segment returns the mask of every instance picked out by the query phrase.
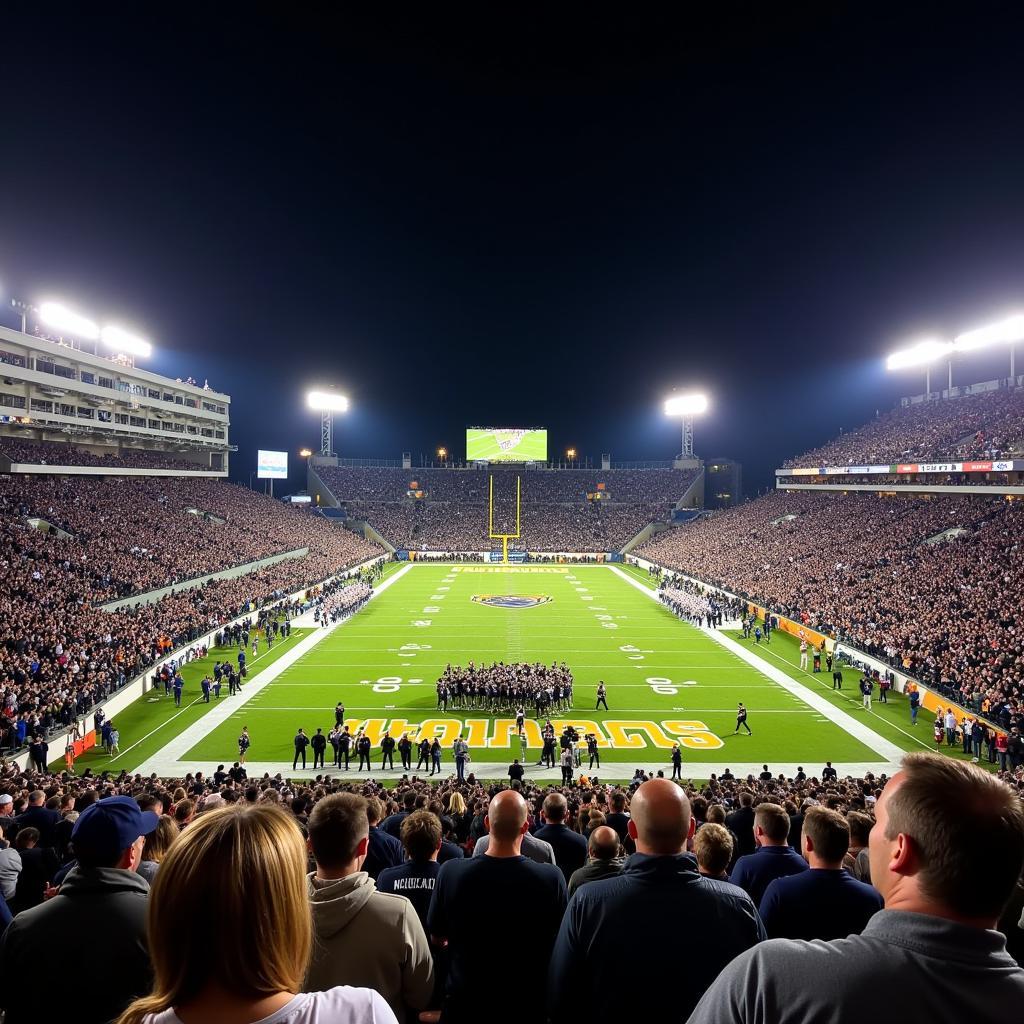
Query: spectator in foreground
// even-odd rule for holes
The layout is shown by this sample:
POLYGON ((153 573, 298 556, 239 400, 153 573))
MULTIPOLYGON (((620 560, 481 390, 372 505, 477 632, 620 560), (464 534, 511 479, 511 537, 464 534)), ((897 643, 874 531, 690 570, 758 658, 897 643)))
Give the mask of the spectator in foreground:
POLYGON ((495 950, 506 951, 518 977, 529 979, 544 978, 567 899, 565 881, 556 865, 538 864, 520 855, 521 840, 527 829, 527 805, 520 793, 507 789, 491 798, 486 819, 490 840, 486 855, 446 862, 439 873, 427 921, 433 942, 448 948, 449 970, 442 1015, 445 1024, 475 1024, 485 1016, 489 1024, 520 1024, 531 1017, 519 998, 494 998, 495 950))
POLYGON ((840 813, 822 807, 810 807, 805 815, 801 843, 810 870, 787 877, 777 879, 769 884, 761 901, 759 910, 769 937, 797 939, 836 939, 861 933, 872 916, 883 908, 882 898, 873 887, 855 879, 842 865, 850 843, 850 827, 840 813))
MULTIPOLYGON (((628 859, 620 877, 589 883, 575 892, 562 922, 549 973, 549 1012, 552 1020, 570 1020, 583 992, 598 992, 624 963, 630 964, 631 1016, 644 1021, 678 1021, 688 1014, 711 982, 732 958, 764 938, 764 931, 752 900, 736 888, 701 876, 685 847, 694 830, 689 801, 681 788, 667 779, 655 779, 640 785, 632 799, 629 831, 638 852, 628 859), (694 927, 680 927, 680 922, 700 922, 694 927)), ((588 1005, 587 1024, 612 1024, 623 1019, 622 1001, 609 998, 588 1005)))
POLYGON ((442 841, 442 827, 438 816, 426 810, 416 810, 403 819, 401 827, 401 840, 408 858, 402 865, 382 870, 376 882, 378 892, 396 894, 406 897, 412 903, 425 931, 428 910, 440 868, 438 856, 442 841))
POLYGON ((383 869, 396 866, 404 861, 404 853, 400 841, 380 828, 379 824, 383 816, 383 805, 377 797, 370 797, 365 800, 369 827, 369 845, 362 868, 375 881, 383 869))
POLYGON ((580 886, 596 880, 617 876, 621 874, 623 863, 621 845, 616 831, 605 824, 596 828, 591 832, 588 843, 588 862, 573 873, 569 881, 568 891, 570 898, 580 886))
POLYGON ((277 806, 263 804, 233 806, 204 813, 176 840, 157 875, 150 901, 148 933, 155 977, 153 994, 136 1000, 118 1020, 118 1024, 218 1024, 229 1021, 259 1021, 263 1024, 365 1024, 396 1024, 395 1017, 378 992, 341 986, 325 992, 300 993, 313 939, 305 874, 307 854, 297 823, 277 806), (225 884, 225 879, 244 880, 246 884, 225 884))
POLYGON ((415 1013, 407 1016, 407 1007, 415 1011, 426 1009, 433 992, 433 963, 427 939, 413 904, 403 896, 378 892, 372 878, 361 869, 368 849, 369 831, 365 797, 349 793, 335 793, 317 802, 308 821, 308 845, 316 864, 316 871, 307 877, 315 938, 304 989, 321 992, 340 984, 371 988, 381 994, 399 1020, 416 1020, 415 1013))
POLYGON ((754 837, 758 848, 754 853, 738 858, 729 880, 744 889, 758 906, 767 887, 774 879, 806 871, 808 866, 805 860, 788 845, 789 827, 789 817, 780 805, 772 803, 758 805, 754 813, 754 837))
POLYGON ((902 770, 892 778, 875 806, 876 820, 870 839, 871 877, 886 903, 860 935, 833 941, 770 940, 736 958, 723 972, 689 1018, 690 1024, 769 1021, 779 1024, 797 1024, 826 1019, 833 1024, 859 1024, 872 1015, 889 1020, 969 1020, 974 1024, 1001 1024, 1019 1017, 1024 1000, 1024 972, 1006 952, 1005 938, 994 928, 1024 869, 1024 808, 1019 797, 1005 784, 976 766, 928 752, 905 755, 902 770), (810 977, 823 979, 823 984, 807 984, 810 977))
POLYGON ((141 812, 132 797, 109 797, 87 808, 76 821, 72 836, 78 864, 68 873, 58 894, 44 903, 19 915, 5 932, 0 947, 0 1005, 6 1012, 5 1023, 37 1022, 46 1015, 43 1004, 54 989, 53 954, 75 937, 87 936, 97 926, 101 927, 105 952, 116 969, 106 972, 102 983, 90 988, 89 996, 73 1011, 76 1021, 103 1023, 117 1017, 133 999, 148 990, 153 976, 146 940, 147 883, 136 873, 146 835, 156 827, 158 817, 151 812, 141 812))

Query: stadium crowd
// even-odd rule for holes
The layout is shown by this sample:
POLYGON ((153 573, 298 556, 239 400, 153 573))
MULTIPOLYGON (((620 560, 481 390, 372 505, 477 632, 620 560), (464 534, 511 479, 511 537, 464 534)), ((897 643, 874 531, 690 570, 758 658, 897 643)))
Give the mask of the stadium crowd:
POLYGON ((316 466, 317 473, 340 501, 375 501, 391 503, 407 498, 411 492, 421 491, 428 500, 443 502, 467 502, 488 504, 490 477, 495 477, 495 488, 514 488, 514 477, 520 477, 523 503, 582 503, 588 494, 605 492, 616 502, 657 504, 674 503, 680 500, 693 478, 693 471, 669 469, 510 469, 498 467, 487 469, 462 467, 406 469, 390 467, 344 467, 316 466))
POLYGON ((883 414, 860 428, 843 434, 824 445, 785 462, 783 466, 835 466, 1007 458, 1020 453, 1024 434, 1024 388, 1002 388, 978 394, 901 406, 883 414))
POLYGON ((0 454, 10 459, 14 463, 60 466, 181 470, 193 472, 211 471, 211 467, 180 459, 163 452, 134 449, 123 449, 118 453, 98 454, 70 443, 28 441, 18 438, 0 437, 0 454))
POLYGON ((255 611, 293 591, 312 586, 380 551, 357 535, 308 512, 301 512, 240 488, 197 481, 133 481, 126 485, 85 480, 35 481, 0 479, 0 558, 5 582, 0 608, 0 748, 17 748, 35 733, 44 735, 83 716, 89 709, 174 648, 189 643, 232 618, 255 611), (142 591, 165 581, 208 572, 302 544, 309 553, 247 574, 172 593, 153 603, 140 602, 109 613, 96 605, 104 599, 142 591), (73 532, 70 537, 34 529, 25 520, 36 514, 73 532), (180 509, 200 498, 223 522, 200 518, 180 509))
MULTIPOLYGON (((103 922, 105 955, 116 966, 75 1005, 76 1019, 130 1024, 383 1022, 562 1021, 629 964, 631 1013, 644 1020, 858 1022, 869 1004, 888 1019, 969 1019, 987 1024, 1013 1019, 1023 999, 1024 815, 1021 772, 997 777, 966 763, 929 754, 911 754, 894 777, 839 778, 829 763, 817 777, 782 778, 768 771, 738 781, 728 770, 699 787, 642 772, 625 788, 586 778, 564 786, 540 786, 520 777, 507 786, 448 778, 436 785, 408 775, 392 790, 370 780, 349 786, 326 774, 301 785, 278 776, 249 780, 242 766, 168 780, 136 775, 70 777, 0 769, 0 1003, 10 1024, 36 1019, 53 979, 52 951, 103 922), (529 1009, 507 992, 508 963, 494 951, 514 951, 515 977, 529 988, 529 1009), (826 986, 807 984, 808 972, 829 978, 826 986)), ((587 1018, 599 1024, 621 1021, 620 998, 587 1001, 587 1018)))
POLYGON ((906 672, 1009 729, 1024 714, 1024 641, 1016 628, 1018 595, 1024 591, 1024 549, 1020 544, 1024 512, 1017 503, 966 496, 885 499, 874 495, 775 491, 735 509, 728 509, 662 534, 642 547, 641 554, 661 565, 721 587, 846 642, 906 672))
MULTIPOLYGON (((610 502, 588 502, 574 505, 537 503, 522 505, 518 545, 528 550, 557 551, 606 551, 620 548, 650 523, 666 519, 671 508, 666 504, 622 504, 610 502)), ((348 514, 355 520, 365 520, 396 548, 454 551, 461 550, 488 550, 494 543, 488 536, 489 524, 488 506, 484 504, 408 500, 400 503, 346 502, 348 514)), ((495 517, 494 532, 516 532, 514 507, 509 515, 504 509, 495 517)))

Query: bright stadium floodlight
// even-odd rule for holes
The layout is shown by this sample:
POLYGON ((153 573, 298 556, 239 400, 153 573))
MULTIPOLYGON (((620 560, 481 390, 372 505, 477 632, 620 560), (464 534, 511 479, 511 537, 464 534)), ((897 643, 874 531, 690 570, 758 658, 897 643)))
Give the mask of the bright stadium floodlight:
POLYGON ((907 348, 891 354, 886 361, 886 370, 893 371, 916 366, 925 366, 926 374, 926 396, 931 394, 930 380, 931 364, 943 358, 949 358, 949 386, 952 387, 952 362, 951 358, 954 348, 953 343, 937 338, 926 338, 907 348))
POLYGON ((57 302, 47 301, 39 305, 39 315, 42 322, 48 326, 60 331, 65 331, 79 338, 90 340, 96 340, 100 334, 99 328, 93 321, 57 302))
POLYGON ((707 396, 700 393, 692 393, 684 395, 674 395, 666 399, 664 403, 664 414, 671 417, 678 416, 682 418, 682 442, 680 459, 694 459, 693 430, 693 417, 706 412, 709 404, 707 396))
POLYGON ((349 404, 347 397, 332 392, 310 391, 307 395, 307 403, 310 408, 316 411, 342 412, 347 411, 349 404))
POLYGON ((152 344, 144 339, 115 325, 104 325, 101 332, 101 338, 104 345, 117 353, 134 357, 147 358, 152 354, 152 344))
POLYGON ((960 334, 953 341, 955 352, 968 352, 998 345, 1010 345, 1010 376, 1015 378, 1015 345, 1024 340, 1024 315, 1018 314, 996 323, 960 334))
POLYGON ((321 413, 321 456, 333 456, 333 418, 335 412, 346 412, 349 407, 349 402, 346 396, 330 391, 312 390, 307 393, 306 400, 309 408, 321 413))

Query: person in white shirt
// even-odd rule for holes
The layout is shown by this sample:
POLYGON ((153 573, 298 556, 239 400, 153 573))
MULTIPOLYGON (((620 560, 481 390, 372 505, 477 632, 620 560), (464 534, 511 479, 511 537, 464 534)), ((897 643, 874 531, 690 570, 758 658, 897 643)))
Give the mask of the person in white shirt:
POLYGON ((149 948, 154 974, 153 993, 132 1003, 118 1020, 118 1024, 215 1024, 225 1021, 258 1021, 262 1024, 398 1024, 384 998, 370 989, 339 986, 317 993, 300 993, 312 946, 312 924, 307 902, 306 845, 295 820, 274 804, 234 805, 200 815, 173 844, 158 873, 149 897, 149 948), (225 884, 225 879, 244 880, 244 884, 225 884))

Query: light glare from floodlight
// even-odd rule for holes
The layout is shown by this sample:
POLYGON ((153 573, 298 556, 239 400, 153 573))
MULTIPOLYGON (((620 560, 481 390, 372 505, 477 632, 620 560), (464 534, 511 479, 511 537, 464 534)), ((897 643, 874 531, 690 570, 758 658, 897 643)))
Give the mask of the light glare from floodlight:
POLYGON ((59 302, 42 302, 39 307, 40 319, 48 326, 59 330, 66 331, 78 337, 90 340, 94 340, 99 337, 100 332, 98 326, 90 319, 69 309, 59 302))
POLYGON ((886 369, 892 371, 914 366, 929 364, 950 354, 953 350, 953 343, 929 337, 906 349, 898 351, 890 355, 886 361, 886 369))
POLYGON ((1000 344, 1013 344, 1024 340, 1024 315, 1016 315, 994 324, 962 333, 954 339, 954 348, 958 351, 970 351, 1000 344))
POLYGON ((323 412, 342 412, 347 411, 349 404, 347 397, 336 393, 317 391, 310 391, 307 395, 307 404, 312 410, 323 412))
POLYGON ((119 353, 148 359, 152 352, 152 346, 148 341, 121 328, 113 325, 104 325, 100 336, 105 346, 119 353))
POLYGON ((689 416, 704 413, 708 407, 708 398, 703 394, 689 394, 691 395, 672 396, 664 401, 664 413, 669 416, 689 416))

